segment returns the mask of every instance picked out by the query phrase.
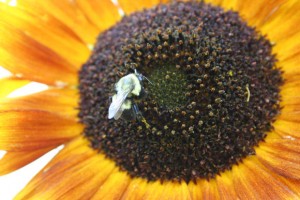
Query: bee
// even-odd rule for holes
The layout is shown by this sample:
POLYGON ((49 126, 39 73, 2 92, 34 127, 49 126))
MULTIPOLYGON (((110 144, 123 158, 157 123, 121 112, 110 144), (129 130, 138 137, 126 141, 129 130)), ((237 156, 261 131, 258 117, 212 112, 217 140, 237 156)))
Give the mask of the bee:
MULTIPOLYGON (((124 118, 132 120, 133 119, 137 119, 142 118, 141 113, 138 108, 136 104, 131 97, 135 96, 138 97, 141 95, 142 91, 142 87, 141 82, 146 78, 135 69, 134 73, 131 73, 123 77, 116 83, 115 88, 116 94, 112 96, 112 101, 109 107, 108 112, 108 119, 113 119, 118 120, 122 115, 124 112, 124 118)), ((147 80, 151 83, 148 79, 147 80)))

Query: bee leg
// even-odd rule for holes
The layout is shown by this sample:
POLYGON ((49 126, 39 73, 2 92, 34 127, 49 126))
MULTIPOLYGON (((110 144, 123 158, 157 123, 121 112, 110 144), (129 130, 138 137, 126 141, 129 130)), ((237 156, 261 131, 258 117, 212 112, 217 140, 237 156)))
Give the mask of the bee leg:
POLYGON ((151 128, 150 127, 150 126, 147 122, 145 118, 143 117, 141 112, 140 112, 138 107, 137 104, 134 103, 133 106, 134 112, 136 113, 136 117, 138 121, 140 121, 144 123, 147 129, 151 128))
POLYGON ((136 119, 139 121, 141 121, 143 117, 142 114, 139 109, 136 103, 133 103, 132 107, 133 111, 135 114, 136 119))

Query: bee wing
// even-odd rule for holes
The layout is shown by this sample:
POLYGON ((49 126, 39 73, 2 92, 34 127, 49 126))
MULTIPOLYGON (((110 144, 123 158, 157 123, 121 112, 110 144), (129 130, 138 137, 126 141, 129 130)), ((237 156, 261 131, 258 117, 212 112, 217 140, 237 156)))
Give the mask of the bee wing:
POLYGON ((122 116, 123 110, 121 107, 116 113, 114 116, 114 119, 117 120, 122 116))
POLYGON ((121 117, 122 112, 121 107, 124 102, 129 94, 132 90, 133 89, 127 89, 129 90, 125 90, 117 91, 119 92, 115 95, 115 99, 113 96, 113 100, 111 104, 110 105, 108 114, 108 118, 111 119, 113 118, 118 119, 121 117))

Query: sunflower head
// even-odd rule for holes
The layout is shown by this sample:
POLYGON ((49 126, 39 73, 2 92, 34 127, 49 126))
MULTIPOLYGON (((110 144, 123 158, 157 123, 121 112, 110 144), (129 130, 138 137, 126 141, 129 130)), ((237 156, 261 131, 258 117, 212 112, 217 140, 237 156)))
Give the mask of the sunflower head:
POLYGON ((0 0, 0 58, 0 64, 10 72, 10 77, 0 79, 0 149, 8 151, 0 161, 0 174, 11 172, 27 164, 60 145, 64 145, 62 149, 28 184, 15 199, 217 199, 299 199, 300 192, 299 174, 300 170, 299 113, 300 91, 299 82, 300 32, 299 19, 300 2, 296 0, 252 1, 213 0, 201 1, 180 1, 154 0, 149 1, 107 0, 96 1, 78 0, 9 1, 0 0), (20 87, 36 85, 43 84, 43 91, 25 96, 15 97, 20 87))
POLYGON ((211 178, 231 167, 246 156, 255 154, 254 149, 272 128, 271 124, 279 112, 279 87, 282 83, 281 72, 276 66, 271 43, 258 32, 243 21, 236 12, 228 11, 208 4, 195 2, 177 3, 160 6, 124 17, 118 24, 100 35, 93 54, 90 59, 83 67, 80 73, 81 108, 80 117, 86 128, 84 132, 94 148, 103 152, 131 175, 152 180, 184 180, 188 182, 200 178, 211 178), (144 94, 130 96, 133 90, 114 91, 114 86, 120 78, 118 74, 132 74, 135 69, 149 80, 140 80, 144 94), (134 113, 138 109, 140 117, 135 121, 121 120, 109 120, 106 115, 110 103, 109 97, 116 92, 116 98, 119 104, 118 108, 125 117, 127 110, 134 113))

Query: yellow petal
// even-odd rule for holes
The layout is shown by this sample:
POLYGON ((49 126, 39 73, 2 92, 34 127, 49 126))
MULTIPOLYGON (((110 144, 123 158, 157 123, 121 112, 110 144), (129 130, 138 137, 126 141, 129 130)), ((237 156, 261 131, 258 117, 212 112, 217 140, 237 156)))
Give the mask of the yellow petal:
POLYGON ((208 181, 206 180, 200 179, 202 180, 197 180, 197 183, 189 183, 188 187, 190 192, 191 198, 192 199, 196 200, 198 199, 213 200, 217 200, 221 198, 220 196, 216 182, 217 181, 213 179, 208 181))
POLYGON ((300 123, 298 122, 300 122, 300 112, 299 110, 293 111, 285 111, 285 113, 283 108, 282 114, 276 119, 281 120, 287 121, 300 123))
POLYGON ((139 11, 145 8, 150 8, 160 3, 166 3, 170 1, 168 0, 137 0, 133 1, 127 0, 118 0, 118 2, 121 7, 125 13, 126 14, 131 14, 132 12, 139 11))
POLYGON ((283 70, 284 72, 285 66, 286 65, 281 65, 285 63, 284 61, 288 59, 295 59, 298 57, 300 57, 300 32, 297 33, 289 37, 286 37, 277 42, 276 43, 273 48, 273 52, 276 54, 276 58, 280 60, 279 64, 278 64, 283 70))
POLYGON ((298 122, 294 122, 281 120, 278 119, 273 125, 276 133, 277 133, 283 137, 291 137, 300 138, 300 124, 298 122))
MULTIPOLYGON (((300 20, 300 15, 299 11, 300 7, 300 2, 297 0, 289 0, 277 7, 274 7, 274 10, 269 14, 271 14, 267 21, 260 27, 260 31, 264 34, 268 34, 267 35, 271 40, 276 42, 282 39, 287 38, 293 35, 294 34, 299 32, 300 28, 298 24, 300 20)), ((265 5, 269 5, 267 1, 265 5)))
POLYGON ((296 55, 288 58, 284 60, 278 62, 278 66, 281 66, 284 71, 283 77, 287 80, 291 79, 295 80, 295 76, 296 77, 300 75, 299 62, 300 64, 300 53, 296 55))
MULTIPOLYGON (((221 7, 225 9, 226 10, 232 10, 237 11, 239 9, 240 3, 243 3, 239 0, 222 0, 221 5, 221 7)), ((217 2, 219 2, 218 0, 217 2)))
POLYGON ((220 199, 226 200, 233 199, 238 199, 237 195, 234 188, 234 184, 232 178, 231 171, 227 171, 222 173, 220 173, 222 174, 216 177, 216 181, 219 193, 220 193, 220 199))
POLYGON ((222 2, 222 0, 205 0, 205 2, 216 6, 220 6, 222 2))
MULTIPOLYGON (((242 18, 251 26, 254 26, 259 27, 265 23, 268 19, 274 12, 274 10, 281 6, 281 5, 287 1, 288 0, 273 0, 271 1, 267 0, 263 0, 257 1, 254 3, 250 0, 242 0, 244 1, 236 0, 225 0, 221 1, 221 3, 217 0, 216 1, 217 5, 221 4, 221 6, 227 10, 232 10, 237 11, 242 18)), ((215 0, 211 0, 214 2, 215 0)))
POLYGON ((107 179, 102 185, 97 185, 100 187, 99 188, 96 194, 93 195, 92 199, 95 200, 117 199, 121 199, 126 189, 130 182, 131 178, 124 172, 114 171, 116 172, 111 173, 109 177, 107 179))
POLYGON ((152 200, 160 199, 165 200, 163 199, 174 200, 176 199, 181 200, 187 200, 191 199, 187 185, 185 182, 179 183, 166 181, 168 182, 161 183, 158 181, 152 182, 148 182, 145 180, 136 178, 132 180, 124 194, 122 198, 126 199, 135 200, 143 199, 152 200))
POLYGON ((6 78, 0 79, 0 99, 4 99, 4 97, 5 97, 9 94, 16 89, 17 89, 29 83, 31 81, 24 80, 17 78, 13 77, 10 77, 6 78))
POLYGON ((161 183, 157 181, 155 182, 150 182, 148 183, 147 181, 140 179, 136 178, 131 181, 123 195, 122 198, 127 199, 142 199, 140 198, 147 199, 158 199, 163 193, 164 192, 164 188, 161 183))
POLYGON ((289 85, 287 84, 285 84, 281 89, 280 93, 284 100, 284 98, 286 98, 290 97, 291 98, 300 97, 300 84, 294 85, 287 86, 289 85))

